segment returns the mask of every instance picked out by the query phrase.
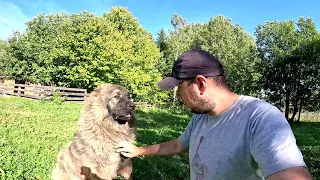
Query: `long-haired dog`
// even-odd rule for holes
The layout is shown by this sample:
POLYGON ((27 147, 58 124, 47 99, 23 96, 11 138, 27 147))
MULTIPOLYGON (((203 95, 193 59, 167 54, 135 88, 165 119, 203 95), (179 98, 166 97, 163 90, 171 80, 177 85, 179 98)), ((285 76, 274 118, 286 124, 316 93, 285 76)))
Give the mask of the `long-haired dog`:
POLYGON ((123 176, 126 179, 132 179, 132 164, 131 159, 125 158, 118 153, 116 153, 115 146, 121 141, 126 141, 133 142, 135 139, 135 105, 133 102, 127 89, 119 85, 107 84, 103 84, 94 89, 85 100, 83 109, 80 118, 77 123, 77 129, 74 137, 72 141, 68 143, 66 147, 59 152, 56 165, 52 172, 52 178, 55 180, 64 180, 68 179, 73 180, 92 179, 105 179, 107 180, 114 179, 119 175, 123 176))

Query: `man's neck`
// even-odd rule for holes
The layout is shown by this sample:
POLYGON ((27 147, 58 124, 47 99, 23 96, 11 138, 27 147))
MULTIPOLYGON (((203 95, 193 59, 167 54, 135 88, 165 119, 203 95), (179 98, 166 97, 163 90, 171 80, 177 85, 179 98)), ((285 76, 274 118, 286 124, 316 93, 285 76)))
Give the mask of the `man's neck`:
POLYGON ((218 115, 219 115, 224 112, 234 104, 235 102, 239 97, 239 95, 229 91, 227 92, 219 93, 219 94, 215 100, 214 99, 215 105, 215 106, 212 112, 208 114, 215 116, 218 115))

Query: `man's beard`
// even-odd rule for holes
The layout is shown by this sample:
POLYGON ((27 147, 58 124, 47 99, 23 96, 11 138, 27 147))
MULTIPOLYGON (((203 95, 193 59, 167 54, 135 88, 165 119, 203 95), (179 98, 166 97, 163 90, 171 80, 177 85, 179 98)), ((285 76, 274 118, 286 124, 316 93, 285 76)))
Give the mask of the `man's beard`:
POLYGON ((197 105, 195 104, 194 103, 193 107, 190 107, 190 111, 195 114, 207 114, 211 112, 212 112, 213 107, 211 108, 202 103, 201 103, 197 105))
POLYGON ((190 111, 195 114, 203 114, 212 112, 213 109, 215 105, 215 103, 211 102, 208 100, 207 100, 197 97, 193 91, 191 91, 191 97, 192 107, 190 107, 190 111))

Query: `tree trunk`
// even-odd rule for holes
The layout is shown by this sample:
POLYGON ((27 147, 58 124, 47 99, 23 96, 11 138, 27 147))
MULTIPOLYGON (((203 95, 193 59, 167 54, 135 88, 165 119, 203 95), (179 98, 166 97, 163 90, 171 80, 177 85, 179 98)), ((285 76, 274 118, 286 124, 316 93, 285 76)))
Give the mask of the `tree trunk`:
POLYGON ((289 97, 290 99, 290 93, 288 89, 286 91, 285 108, 285 118, 289 121, 290 121, 289 116, 289 108, 290 102, 289 97))
POLYGON ((282 104, 283 99, 282 101, 283 97, 281 96, 281 92, 280 94, 280 106, 279 106, 282 111, 283 109, 283 102, 282 104))
POLYGON ((287 85, 288 81, 288 70, 286 66, 284 70, 285 73, 283 78, 282 79, 283 83, 285 87, 285 117, 290 123, 289 115, 290 99, 290 88, 288 84, 287 85))
POLYGON ((294 107, 292 116, 289 121, 293 122, 294 120, 294 118, 296 114, 298 111, 298 96, 297 98, 296 96, 295 101, 293 105, 294 107))
POLYGON ((299 111, 298 118, 297 122, 301 121, 300 120, 301 111, 303 99, 303 91, 301 89, 302 87, 301 82, 301 78, 302 70, 300 69, 299 73, 299 77, 297 83, 298 84, 297 91, 297 97, 299 97, 299 103, 300 101, 299 106, 299 111))
POLYGON ((298 120, 296 121, 300 122, 300 118, 302 106, 302 100, 300 100, 299 109, 298 120))

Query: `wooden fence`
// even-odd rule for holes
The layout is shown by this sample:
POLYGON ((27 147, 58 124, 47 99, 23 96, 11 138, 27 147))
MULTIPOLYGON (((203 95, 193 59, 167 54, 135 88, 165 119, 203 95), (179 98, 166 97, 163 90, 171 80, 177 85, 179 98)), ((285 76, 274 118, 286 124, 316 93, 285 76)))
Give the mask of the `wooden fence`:
POLYGON ((147 103, 148 102, 135 102, 136 106, 138 107, 151 108, 152 108, 152 105, 147 103))
POLYGON ((56 92, 66 101, 82 101, 86 98, 87 94, 87 89, 71 88, 58 87, 48 86, 38 86, 34 85, 16 84, 0 84, 0 94, 19 96, 28 98, 37 99, 51 100, 56 92))
MULTIPOLYGON (((72 88, 59 87, 49 86, 26 85, 24 84, 6 84, 0 83, 0 94, 17 96, 39 100, 52 100, 53 97, 55 92, 58 92, 61 98, 62 98, 66 101, 81 102, 83 102, 88 95, 86 89, 72 88)), ((137 107, 152 108, 152 105, 147 103, 148 102, 135 102, 135 103, 137 107)))

